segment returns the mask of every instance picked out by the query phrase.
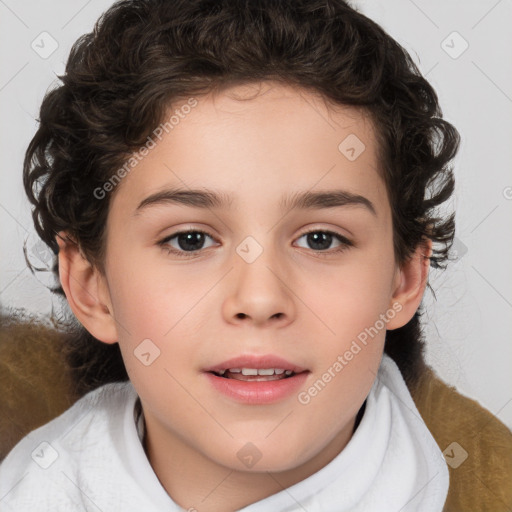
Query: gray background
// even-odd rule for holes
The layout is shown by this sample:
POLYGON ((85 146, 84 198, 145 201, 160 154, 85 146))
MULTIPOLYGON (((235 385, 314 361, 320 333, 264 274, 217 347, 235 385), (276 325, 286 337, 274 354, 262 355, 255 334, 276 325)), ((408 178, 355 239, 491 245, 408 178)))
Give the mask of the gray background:
MULTIPOLYGON (((358 0, 352 4, 377 22, 408 50, 420 69, 437 91, 444 115, 461 132, 462 144, 454 164, 457 182, 456 196, 449 206, 457 211, 457 260, 443 273, 431 271, 430 282, 436 293, 437 301, 428 290, 423 300, 426 306, 427 360, 442 378, 464 394, 478 401, 512 428, 512 264, 511 216, 512 212, 512 54, 512 0, 394 0, 390 1, 358 0)), ((0 197, 0 301, 3 306, 22 308, 45 315, 60 304, 43 285, 51 282, 45 274, 32 275, 26 266, 22 248, 25 240, 32 260, 46 262, 47 255, 35 236, 21 181, 21 168, 24 152, 36 128, 35 119, 44 93, 62 72, 72 43, 82 34, 90 31, 97 18, 112 2, 108 0, 76 0, 30 1, 0 0, 0 139, 2 159, 0 197)))

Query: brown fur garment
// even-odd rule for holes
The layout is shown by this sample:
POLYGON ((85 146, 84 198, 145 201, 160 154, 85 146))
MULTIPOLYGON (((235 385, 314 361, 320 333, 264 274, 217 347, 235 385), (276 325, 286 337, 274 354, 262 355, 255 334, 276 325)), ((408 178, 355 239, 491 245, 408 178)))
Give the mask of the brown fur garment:
POLYGON ((0 461, 4 458, 12 447, 23 437, 32 430, 46 423, 63 412, 73 404, 76 398, 71 392, 73 388, 70 372, 62 355, 64 337, 57 331, 37 323, 11 320, 2 315, 0 319, 0 461))
POLYGON ((458 393, 456 389, 439 379, 431 368, 427 366, 415 388, 410 391, 422 417, 448 462, 450 481, 449 492, 444 512, 512 512, 512 431, 497 418, 477 402, 458 393), (452 443, 456 443, 467 453, 467 457, 457 468, 453 467, 466 455, 456 444, 446 451, 452 443))

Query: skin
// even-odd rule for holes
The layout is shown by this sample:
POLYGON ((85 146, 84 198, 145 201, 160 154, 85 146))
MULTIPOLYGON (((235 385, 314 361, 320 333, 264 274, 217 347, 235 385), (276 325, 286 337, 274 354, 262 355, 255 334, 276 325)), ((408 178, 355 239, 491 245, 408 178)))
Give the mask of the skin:
MULTIPOLYGON (((147 429, 146 449, 151 465, 165 489, 180 506, 204 512, 236 510, 275 493, 310 476, 336 457, 351 439, 356 415, 372 386, 384 351, 384 328, 306 405, 300 403, 296 394, 272 405, 244 405, 220 395, 205 379, 203 368, 242 354, 276 354, 311 371, 301 391, 308 389, 350 346, 357 336, 398 303, 401 309, 387 324, 388 329, 400 328, 410 320, 420 304, 427 278, 430 243, 420 247, 407 263, 399 267, 393 254, 391 210, 385 186, 377 171, 376 143, 372 123, 359 109, 329 105, 311 92, 272 82, 244 85, 198 98, 198 103, 122 181, 113 194, 108 220, 104 274, 88 262, 75 245, 58 238, 61 282, 74 314, 95 337, 107 343, 119 342, 129 376, 141 398, 147 429), (282 194, 342 188, 371 200, 377 215, 362 206, 283 212, 278 206, 282 194), (233 196, 230 208, 203 209, 171 203, 149 206, 134 214, 141 200, 168 187, 205 188, 233 196), (209 233, 192 258, 177 257, 157 242, 188 227, 209 233), (333 231, 354 242, 339 253, 340 242, 334 237, 319 250, 302 234, 313 228, 317 231, 333 231), (133 354, 138 345, 148 337, 162 351, 150 366, 144 366, 133 354), (365 144, 365 150, 352 162, 337 147, 351 133, 365 144), (264 251, 250 264, 235 251, 248 235, 254 238, 264 251), (236 455, 250 441, 261 453, 261 460, 248 469, 236 455)), ((166 245, 188 254, 176 237, 166 245)))

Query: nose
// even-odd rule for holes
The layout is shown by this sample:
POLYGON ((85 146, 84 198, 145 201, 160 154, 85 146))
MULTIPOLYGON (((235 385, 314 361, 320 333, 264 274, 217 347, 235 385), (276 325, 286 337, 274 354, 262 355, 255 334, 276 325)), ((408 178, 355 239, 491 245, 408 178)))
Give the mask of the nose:
POLYGON ((234 269, 229 275, 229 291, 223 305, 223 311, 226 321, 233 323, 247 322, 259 326, 270 324, 283 327, 293 321, 296 307, 294 301, 293 286, 290 272, 286 270, 284 263, 279 261, 277 255, 269 249, 265 249, 255 260, 245 259, 235 252, 233 260, 234 269))

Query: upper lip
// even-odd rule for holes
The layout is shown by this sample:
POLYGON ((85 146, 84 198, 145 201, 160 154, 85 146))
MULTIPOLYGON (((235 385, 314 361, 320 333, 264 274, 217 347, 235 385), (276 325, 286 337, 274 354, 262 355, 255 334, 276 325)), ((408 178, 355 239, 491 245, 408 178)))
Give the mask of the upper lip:
POLYGON ((270 354, 268 355, 244 355, 232 358, 204 369, 205 372, 217 372, 233 368, 270 369, 270 368, 279 369, 290 370, 295 373, 300 373, 307 370, 278 356, 270 354))

